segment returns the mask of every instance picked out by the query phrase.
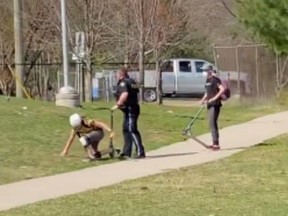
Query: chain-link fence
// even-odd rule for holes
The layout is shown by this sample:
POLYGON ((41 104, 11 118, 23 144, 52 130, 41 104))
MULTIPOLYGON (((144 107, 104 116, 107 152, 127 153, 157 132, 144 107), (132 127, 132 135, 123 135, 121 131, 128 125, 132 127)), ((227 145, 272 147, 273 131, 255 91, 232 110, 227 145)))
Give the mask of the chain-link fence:
MULTIPOLYGON (((255 44, 253 45, 223 46, 214 46, 214 56, 216 66, 222 71, 231 72, 234 76, 231 83, 231 88, 242 96, 254 97, 259 99, 264 98, 268 99, 275 96, 275 92, 280 89, 285 88, 288 82, 288 72, 286 68, 286 64, 288 59, 283 57, 279 58, 263 44, 255 44)), ((32 97, 50 101, 55 100, 55 96, 59 90, 64 84, 64 77, 62 69, 62 63, 57 63, 57 59, 49 59, 44 56, 37 61, 30 65, 28 64, 24 66, 25 75, 24 86, 32 97)), ((134 63, 126 64, 122 62, 110 63, 92 64, 90 67, 92 71, 92 96, 93 100, 104 100, 108 101, 112 99, 116 83, 116 76, 115 72, 121 67, 125 65, 132 71, 139 71, 138 63, 134 63)), ((78 91, 82 98, 84 94, 87 83, 84 76, 87 72, 87 65, 84 63, 78 63, 74 62, 69 65, 69 85, 73 87, 78 91)), ((153 62, 145 65, 145 70, 155 70, 157 68, 153 62)), ((2 67, 0 80, 4 80, 3 79, 4 73, 2 67)), ((139 74, 135 73, 135 79, 139 74)))
POLYGON ((270 98, 275 96, 276 81, 277 79, 276 74, 277 76, 277 58, 274 53, 265 46, 266 45, 260 44, 256 44, 252 45, 225 46, 214 46, 214 53, 215 63, 218 68, 223 71, 230 71, 237 72, 238 76, 236 83, 232 83, 232 85, 241 96, 241 89, 246 81, 250 87, 250 96, 260 99, 261 98, 270 98), (248 75, 246 80, 239 78, 243 75, 248 75))
MULTIPOLYGON (((64 76, 62 63, 44 63, 40 61, 33 64, 27 64, 23 65, 25 74, 24 82, 23 86, 30 96, 37 99, 51 101, 55 101, 55 96, 64 85, 64 76)), ((90 67, 92 71, 92 100, 103 100, 108 101, 112 99, 114 94, 116 83, 117 83, 116 72, 119 68, 123 67, 124 63, 108 63, 104 64, 94 65, 90 67)), ((69 85, 75 89, 79 93, 82 100, 85 98, 87 81, 86 79, 87 71, 87 65, 84 63, 69 63, 68 81, 69 85)), ((0 80, 4 80, 4 76, 12 76, 15 72, 15 67, 12 66, 12 71, 2 69, 0 73, 0 80)), ((138 63, 131 63, 127 65, 129 70, 138 71, 138 63)), ((145 65, 145 70, 151 69, 155 70, 155 64, 151 63, 145 65)), ((132 78, 139 79, 139 73, 136 74, 132 74, 132 78)))

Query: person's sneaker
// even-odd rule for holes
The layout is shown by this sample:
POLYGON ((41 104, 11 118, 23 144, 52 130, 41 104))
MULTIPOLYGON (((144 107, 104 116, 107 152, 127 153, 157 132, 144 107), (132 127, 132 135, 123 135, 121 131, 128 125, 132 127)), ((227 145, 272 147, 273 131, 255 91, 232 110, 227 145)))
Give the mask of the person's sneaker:
POLYGON ((122 153, 122 154, 119 155, 118 159, 121 160, 126 160, 130 158, 130 157, 122 153))
POLYGON ((133 158, 138 159, 142 159, 146 158, 146 155, 144 154, 140 154, 142 155, 137 155, 133 158))
POLYGON ((220 145, 216 145, 214 144, 210 146, 209 145, 209 149, 215 151, 220 150, 220 145))

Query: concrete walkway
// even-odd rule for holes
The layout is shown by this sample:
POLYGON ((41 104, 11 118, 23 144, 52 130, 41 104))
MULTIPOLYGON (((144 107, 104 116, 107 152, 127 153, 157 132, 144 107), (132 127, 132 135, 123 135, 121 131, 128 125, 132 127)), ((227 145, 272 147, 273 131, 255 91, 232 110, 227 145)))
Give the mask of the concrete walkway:
MULTIPOLYGON (((217 152, 208 151, 202 146, 194 140, 189 140, 171 145, 148 153, 146 160, 125 161, 82 170, 58 175, 23 181, 15 183, 0 186, 0 211, 6 210, 32 203, 78 193, 93 189, 99 188, 117 183, 150 175, 156 174, 183 167, 204 163, 226 157, 259 143, 287 132, 288 130, 288 111, 259 118, 242 124, 241 124, 222 129, 220 133, 221 138, 222 150, 217 152)), ((206 143, 210 143, 210 134, 205 134, 197 138, 206 143)))

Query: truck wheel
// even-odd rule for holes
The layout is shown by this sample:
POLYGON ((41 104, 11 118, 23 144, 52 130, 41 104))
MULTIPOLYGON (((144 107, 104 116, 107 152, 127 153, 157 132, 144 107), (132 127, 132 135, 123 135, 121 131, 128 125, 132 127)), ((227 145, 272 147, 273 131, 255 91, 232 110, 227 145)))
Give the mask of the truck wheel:
POLYGON ((153 102, 157 100, 157 94, 156 89, 145 89, 144 92, 144 100, 147 102, 153 102))

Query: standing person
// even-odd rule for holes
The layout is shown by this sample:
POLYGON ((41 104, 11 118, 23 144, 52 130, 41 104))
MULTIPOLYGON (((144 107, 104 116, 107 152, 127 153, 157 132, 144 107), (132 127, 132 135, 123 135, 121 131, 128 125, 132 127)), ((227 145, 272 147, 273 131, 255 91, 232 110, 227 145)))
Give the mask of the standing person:
POLYGON ((219 140, 218 119, 222 105, 221 100, 221 96, 224 92, 225 90, 222 84, 221 85, 221 80, 216 76, 214 74, 213 66, 209 64, 205 64, 202 68, 204 77, 207 77, 205 85, 206 92, 201 100, 201 104, 207 103, 208 115, 209 121, 209 125, 212 137, 213 144, 209 148, 213 150, 218 150, 220 149, 219 140))
MULTIPOLYGON (((89 159, 90 160, 101 159, 101 157, 105 154, 109 154, 113 152, 113 149, 110 148, 105 150, 99 151, 98 148, 100 142, 104 137, 104 130, 110 132, 110 137, 111 139, 114 135, 113 131, 104 123, 93 119, 89 119, 81 116, 78 114, 74 114, 70 116, 69 121, 72 128, 69 139, 66 143, 64 148, 61 154, 62 156, 66 156, 68 153, 77 135, 78 137, 80 142, 84 148, 86 152, 89 159)), ((118 151, 120 150, 116 150, 116 152, 118 151)))
POLYGON ((119 109, 123 112, 124 116, 123 127, 124 145, 122 154, 120 155, 120 159, 131 158, 132 150, 132 144, 134 143, 136 146, 137 154, 136 158, 140 159, 146 157, 144 147, 142 143, 142 138, 137 126, 138 118, 140 114, 140 107, 138 102, 138 98, 139 88, 137 83, 133 79, 128 76, 128 72, 125 68, 118 70, 117 76, 118 80, 116 94, 116 105, 111 109, 114 110, 119 109))

